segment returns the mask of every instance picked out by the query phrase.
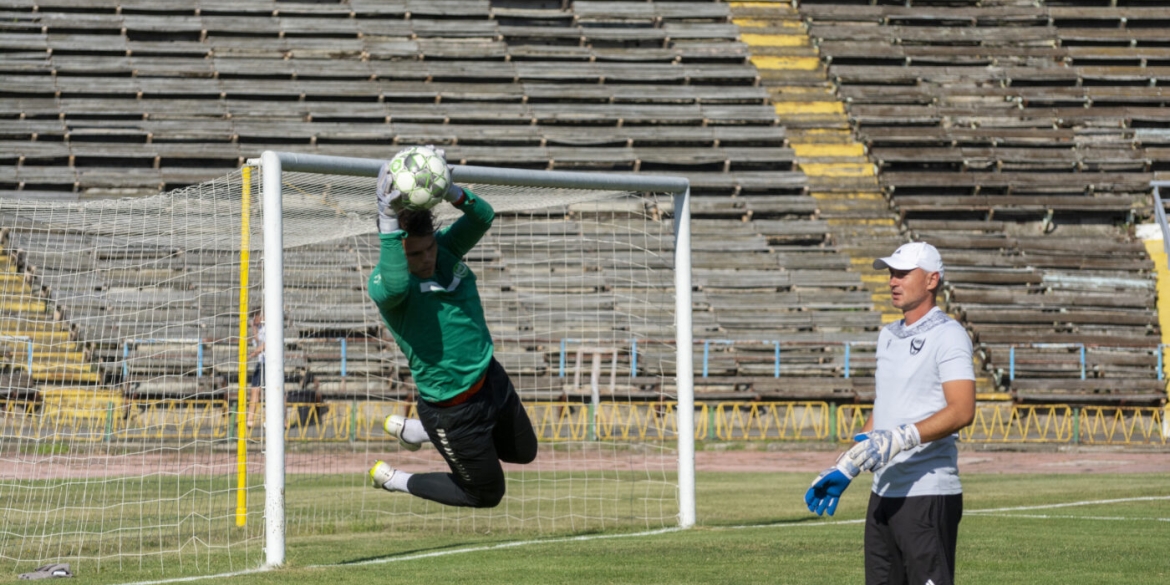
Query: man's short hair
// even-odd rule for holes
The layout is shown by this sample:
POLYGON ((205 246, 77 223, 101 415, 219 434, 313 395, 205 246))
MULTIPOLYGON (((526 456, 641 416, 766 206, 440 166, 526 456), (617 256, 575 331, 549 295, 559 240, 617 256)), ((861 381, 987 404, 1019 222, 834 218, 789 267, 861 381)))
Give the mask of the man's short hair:
POLYGON ((430 210, 416 210, 404 209, 398 213, 398 220, 401 227, 406 233, 408 237, 422 237, 434 234, 435 230, 434 216, 430 210))

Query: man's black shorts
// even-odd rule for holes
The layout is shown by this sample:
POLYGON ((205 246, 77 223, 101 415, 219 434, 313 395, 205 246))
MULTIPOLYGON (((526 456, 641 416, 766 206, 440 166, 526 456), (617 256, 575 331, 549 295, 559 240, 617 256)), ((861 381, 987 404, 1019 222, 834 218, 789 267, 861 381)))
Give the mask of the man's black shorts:
POLYGON ((531 423, 507 373, 493 357, 488 367, 482 388, 467 400, 453 406, 441 407, 421 400, 417 406, 420 421, 435 447, 447 462, 452 472, 448 474, 434 473, 413 475, 408 484, 410 493, 448 505, 480 507, 492 507, 499 503, 505 492, 505 477, 500 461, 525 464, 535 459, 538 445, 531 423))
POLYGON ((921 585, 929 583, 933 585, 948 585, 954 582, 956 544, 958 528, 962 515, 962 494, 897 498, 881 497, 871 492, 866 520, 865 539, 865 564, 867 585, 921 585))

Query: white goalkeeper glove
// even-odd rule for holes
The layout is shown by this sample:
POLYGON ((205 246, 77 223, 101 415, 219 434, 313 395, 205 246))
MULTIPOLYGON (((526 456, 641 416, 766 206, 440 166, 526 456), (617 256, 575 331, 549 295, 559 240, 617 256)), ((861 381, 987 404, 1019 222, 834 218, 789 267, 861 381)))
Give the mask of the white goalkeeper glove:
POLYGON ((397 215, 403 208, 403 203, 401 197, 401 192, 393 187, 393 178, 389 170, 390 163, 386 162, 379 171, 376 187, 376 193, 378 212, 377 224, 379 232, 385 234, 399 230, 397 215))
MULTIPOLYGON (((453 180, 449 182, 448 187, 443 196, 444 200, 457 207, 462 204, 465 198, 465 193, 463 189, 456 185, 453 180)), ((431 149, 441 158, 446 162, 444 149, 434 147, 433 145, 426 145, 426 147, 431 149)), ((450 173, 450 166, 448 163, 448 173, 450 173)))
POLYGON ((921 444, 921 438, 918 430, 914 424, 904 424, 892 430, 879 430, 857 435, 855 439, 859 441, 850 451, 859 450, 861 454, 858 465, 863 471, 875 471, 889 464, 891 460, 901 452, 915 447, 921 444))

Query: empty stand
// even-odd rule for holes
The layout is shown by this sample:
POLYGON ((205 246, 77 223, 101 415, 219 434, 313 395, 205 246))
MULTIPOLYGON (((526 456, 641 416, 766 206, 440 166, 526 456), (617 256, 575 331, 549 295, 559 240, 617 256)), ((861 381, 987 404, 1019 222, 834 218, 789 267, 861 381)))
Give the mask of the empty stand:
POLYGON ((1080 2, 983 6, 969 3, 915 2, 911 5, 857 4, 813 1, 799 7, 847 106, 852 125, 879 170, 879 181, 911 236, 938 245, 947 264, 947 299, 953 312, 963 319, 999 385, 1020 400, 1104 403, 1161 403, 1166 390, 1158 375, 1161 332, 1155 305, 1155 280, 1148 254, 1127 228, 1150 215, 1149 183, 1166 164, 1165 154, 1154 145, 1168 123, 1164 42, 1154 32, 1166 23, 1165 7, 1105 6, 1080 2))

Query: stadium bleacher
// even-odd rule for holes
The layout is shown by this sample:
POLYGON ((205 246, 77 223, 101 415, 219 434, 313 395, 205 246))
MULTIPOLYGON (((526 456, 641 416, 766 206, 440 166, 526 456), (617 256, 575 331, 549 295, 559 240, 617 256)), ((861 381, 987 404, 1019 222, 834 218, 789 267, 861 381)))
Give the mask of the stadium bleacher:
POLYGON ((1165 7, 1104 6, 1087 2, 977 4, 945 2, 865 5, 815 1, 799 6, 862 141, 880 170, 879 179, 910 235, 938 245, 948 263, 948 299, 954 313, 962 317, 1000 387, 1020 401, 1127 404, 1157 404, 1165 400, 1165 385, 1158 374, 1161 333, 1156 309, 1154 266, 1131 230, 1137 220, 1151 215, 1149 182, 1167 165, 1160 150, 1149 151, 1141 135, 1170 121, 1162 84, 1164 49, 1151 31, 1165 24, 1165 7))
MULTIPOLYGON (((997 388, 1024 402, 1079 396, 1093 402, 1154 403, 1166 397, 1157 375, 1160 332, 1150 258, 1125 228, 1149 214, 1149 181, 1167 168, 1166 51, 1158 31, 1166 21, 1159 8, 949 2, 883 3, 519 2, 477 0, 321 3, 200 1, 181 7, 156 2, 0 1, 0 197, 78 200, 144 195, 220 177, 267 149, 376 158, 416 142, 442 145, 452 163, 548 169, 680 174, 690 179, 694 198, 695 338, 721 342, 695 347, 700 398, 863 400, 872 395, 872 361, 864 345, 891 316, 881 280, 866 265, 873 255, 911 237, 935 242, 948 260, 948 308, 968 325, 997 388), (778 363, 770 339, 787 343, 778 363)), ((231 260, 145 249, 130 260, 175 273, 186 290, 132 289, 142 275, 119 269, 117 257, 92 258, 105 281, 99 290, 76 293, 71 269, 55 270, 53 258, 24 258, 75 339, 198 338, 213 345, 197 365, 198 347, 88 347, 106 382, 124 379, 124 352, 161 353, 166 377, 148 392, 181 397, 219 392, 237 372, 230 341, 239 322, 224 291, 233 281, 231 260), (173 296, 174 311, 147 321, 110 318, 131 295, 173 296)), ((314 340, 290 349, 290 367, 315 371, 323 392, 340 397, 372 390, 400 396, 397 352, 357 284, 322 305, 311 280, 359 282, 377 253, 370 239, 294 251, 285 262, 307 286, 287 292, 290 335, 314 340), (342 274, 320 276, 316 265, 343 262, 342 274)), ((524 283, 536 282, 523 257, 502 257, 489 239, 480 258, 509 280, 494 302, 510 313, 542 301, 524 283)), ((509 366, 546 379, 559 356, 500 343, 509 366)), ((598 273, 594 298, 572 300, 605 307, 604 276, 598 273)), ((670 364, 647 347, 644 364, 670 364)), ((670 324, 665 315, 644 333, 652 336, 670 324)), ((506 239, 509 219, 502 216, 494 232, 506 239)))
MULTIPOLYGON (((469 1, 324 4, 274 1, 254 4, 202 1, 183 6, 150 2, 3 2, 0 84, 0 196, 85 200, 149 194, 223 176, 266 149, 365 157, 387 156, 402 146, 423 142, 443 145, 451 163, 549 169, 682 174, 690 179, 694 197, 696 338, 741 340, 742 344, 710 347, 702 389, 738 398, 811 396, 820 377, 839 387, 845 370, 843 343, 873 338, 881 321, 847 255, 831 234, 842 229, 823 217, 793 150, 727 4, 692 2, 618 2, 528 3, 469 1), (747 341, 773 338, 787 341, 782 370, 805 374, 797 385, 776 381, 770 344, 753 350, 747 341), (756 315, 760 296, 776 298, 756 315)), ((107 381, 130 382, 146 395, 189 397, 219 392, 236 373, 233 339, 238 322, 225 289, 233 282, 233 259, 195 258, 163 249, 142 251, 134 260, 174 274, 184 291, 136 287, 144 276, 117 269, 115 258, 93 258, 104 280, 95 291, 73 292, 70 270, 53 271, 51 259, 28 259, 77 339, 206 339, 202 364, 198 344, 122 343, 90 348, 107 381), (149 316, 117 314, 147 296, 167 298, 168 311, 149 316), (158 357, 160 364, 138 373, 122 367, 144 354, 158 357)), ((286 261, 289 272, 310 288, 286 292, 289 335, 313 340, 289 349, 290 369, 308 359, 325 394, 400 396, 385 380, 402 378, 397 353, 358 286, 331 293, 327 307, 310 285, 321 264, 344 256, 346 279, 368 273, 375 249, 372 239, 292 252, 286 261), (341 338, 347 339, 347 360, 339 359, 341 338), (341 368, 369 375, 340 377, 341 368)), ((492 259, 493 273, 509 279, 498 305, 516 313, 540 298, 526 292, 527 258, 492 259)), ((500 353, 515 369, 547 378, 557 357, 501 343, 500 353)), ((671 363, 647 347, 641 363, 648 371, 671 363)), ((668 331, 670 316, 664 312, 643 334, 668 331)), ((492 232, 507 235, 509 219, 503 216, 492 232)), ((863 373, 864 358, 850 367, 863 373)))

